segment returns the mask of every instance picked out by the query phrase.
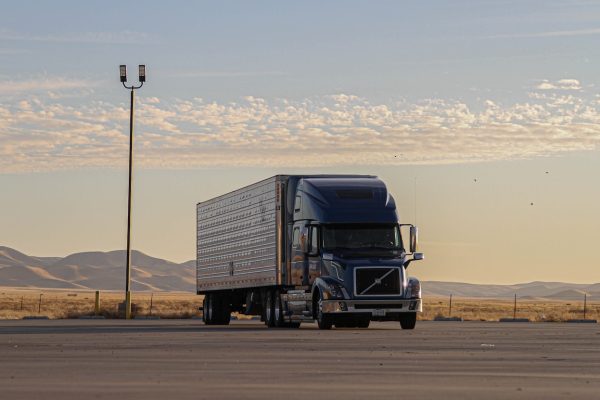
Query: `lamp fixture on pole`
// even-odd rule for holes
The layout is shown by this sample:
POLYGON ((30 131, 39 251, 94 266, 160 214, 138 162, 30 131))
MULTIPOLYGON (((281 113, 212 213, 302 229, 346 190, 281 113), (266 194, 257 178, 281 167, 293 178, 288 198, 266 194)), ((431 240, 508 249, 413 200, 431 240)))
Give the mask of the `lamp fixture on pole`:
POLYGON ((120 73, 120 81, 126 89, 130 89, 130 104, 129 145, 129 169, 128 192, 127 234, 126 265, 125 305, 125 319, 131 319, 131 294, 130 290, 131 274, 131 220, 132 198, 132 179, 133 157, 133 139, 134 117, 134 91, 142 87, 146 79, 145 65, 139 65, 138 70, 139 75, 138 77, 139 85, 135 85, 127 86, 127 69, 126 65, 120 65, 119 69, 120 73))

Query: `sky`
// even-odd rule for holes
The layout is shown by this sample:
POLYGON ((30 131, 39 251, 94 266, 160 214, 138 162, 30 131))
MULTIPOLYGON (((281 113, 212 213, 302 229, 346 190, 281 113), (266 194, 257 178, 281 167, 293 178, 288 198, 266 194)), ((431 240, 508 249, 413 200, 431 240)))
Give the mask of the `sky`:
POLYGON ((401 222, 418 224, 425 261, 411 264, 410 273, 422 279, 484 283, 510 283, 534 281, 600 282, 600 255, 595 246, 600 234, 600 146, 600 47, 600 1, 329 1, 115 2, 56 1, 44 3, 24 1, 4 5, 0 18, 0 244, 37 256, 62 256, 81 251, 124 249, 126 234, 129 95, 118 80, 118 65, 128 64, 130 83, 137 80, 137 64, 147 64, 147 82, 136 94, 135 157, 132 246, 150 255, 180 262, 195 258, 195 203, 276 174, 321 173, 361 173, 381 176, 397 200, 401 222))

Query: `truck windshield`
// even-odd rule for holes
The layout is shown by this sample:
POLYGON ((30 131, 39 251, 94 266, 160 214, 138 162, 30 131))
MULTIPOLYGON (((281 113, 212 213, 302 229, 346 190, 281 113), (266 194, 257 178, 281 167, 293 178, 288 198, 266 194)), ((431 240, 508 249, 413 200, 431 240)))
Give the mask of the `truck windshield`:
POLYGON ((322 231, 323 247, 326 250, 341 249, 366 249, 371 248, 375 249, 398 250, 402 250, 402 243, 398 225, 368 225, 346 224, 344 225, 323 225, 322 231))

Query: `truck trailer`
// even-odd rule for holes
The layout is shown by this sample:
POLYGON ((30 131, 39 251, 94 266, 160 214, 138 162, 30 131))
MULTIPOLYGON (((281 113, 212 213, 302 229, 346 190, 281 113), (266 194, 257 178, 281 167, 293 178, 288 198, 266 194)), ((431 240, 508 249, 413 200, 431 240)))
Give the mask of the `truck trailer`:
POLYGON ((249 315, 259 315, 268 327, 298 328, 302 322, 316 322, 321 330, 336 327, 368 327, 371 321, 398 321, 403 329, 414 329, 418 312, 422 311, 421 289, 418 279, 406 275, 411 262, 425 258, 417 250, 418 229, 411 224, 400 224, 394 199, 380 179, 370 175, 277 175, 237 190, 197 204, 197 294, 203 294, 203 321, 208 325, 228 325, 233 312, 249 315))

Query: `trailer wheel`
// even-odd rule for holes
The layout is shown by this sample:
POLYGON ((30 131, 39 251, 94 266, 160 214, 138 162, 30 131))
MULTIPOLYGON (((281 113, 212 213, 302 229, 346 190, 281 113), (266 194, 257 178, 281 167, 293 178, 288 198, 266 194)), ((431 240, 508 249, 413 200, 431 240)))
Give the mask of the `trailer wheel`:
POLYGON ((410 312, 408 313, 402 313, 400 316, 400 324, 402 329, 414 329, 416 324, 417 315, 416 312, 410 312))
POLYGON ((319 293, 319 298, 317 304, 317 322, 319 329, 326 330, 332 329, 333 323, 332 317, 322 312, 322 295, 323 294, 319 293))
POLYGON ((204 321, 206 325, 211 325, 213 324, 214 314, 213 304, 214 302, 213 295, 209 293, 208 292, 205 296, 204 301, 204 321))
POLYGON ((228 325, 230 321, 230 308, 226 296, 215 293, 210 293, 205 295, 204 304, 204 314, 203 319, 206 325, 228 325))
POLYGON ((273 298, 273 292, 269 291, 266 292, 265 307, 265 324, 269 327, 274 327, 275 325, 275 321, 274 312, 275 314, 273 298))
POLYGON ((202 315, 202 320, 205 324, 206 323, 207 305, 207 295, 205 295, 203 301, 203 307, 202 305, 203 310, 202 315))
POLYGON ((218 317, 217 318, 216 324, 223 325, 229 325, 231 317, 231 312, 229 298, 226 294, 221 294, 219 295, 215 295, 216 305, 215 310, 218 317))

